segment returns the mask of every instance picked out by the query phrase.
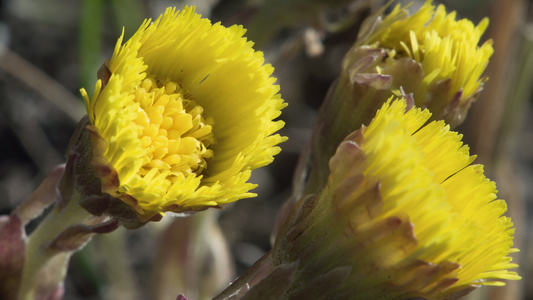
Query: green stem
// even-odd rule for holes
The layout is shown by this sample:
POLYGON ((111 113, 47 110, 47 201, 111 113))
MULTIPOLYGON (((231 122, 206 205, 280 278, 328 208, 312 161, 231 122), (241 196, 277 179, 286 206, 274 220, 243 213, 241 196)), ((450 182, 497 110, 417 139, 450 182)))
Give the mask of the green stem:
POLYGON ((80 26, 80 64, 81 70, 80 74, 81 78, 81 86, 93 88, 96 81, 96 73, 101 64, 100 54, 101 48, 101 31, 103 5, 103 0, 84 0, 82 3, 80 26))
POLYGON ((58 207, 51 211, 28 238, 26 242, 24 269, 18 296, 18 300, 29 300, 34 299, 38 291, 38 286, 43 284, 42 280, 46 280, 47 286, 53 279, 58 286, 62 282, 65 272, 56 272, 60 274, 54 274, 56 278, 47 278, 43 276, 47 265, 54 259, 53 263, 57 263, 57 260, 64 260, 65 265, 71 253, 67 252, 49 251, 45 249, 48 243, 52 242, 58 235, 72 225, 81 224, 91 215, 78 204, 80 194, 75 193, 66 206, 62 209, 58 207), (59 254, 63 254, 65 257, 54 257, 59 254))

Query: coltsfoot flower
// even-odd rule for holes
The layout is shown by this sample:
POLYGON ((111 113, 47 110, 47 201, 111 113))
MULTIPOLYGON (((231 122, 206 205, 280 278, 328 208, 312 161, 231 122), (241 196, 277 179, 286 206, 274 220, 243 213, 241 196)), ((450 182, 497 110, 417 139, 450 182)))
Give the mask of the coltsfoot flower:
POLYGON ((431 4, 432 0, 427 0, 420 9, 410 16, 407 10, 398 5, 387 16, 370 18, 367 22, 367 29, 363 29, 353 50, 361 46, 377 49, 384 49, 387 54, 383 59, 385 63, 374 65, 375 72, 393 76, 393 88, 398 89, 402 87, 406 93, 413 93, 417 106, 430 109, 436 119, 444 119, 453 126, 462 122, 470 105, 477 97, 483 85, 487 78, 482 75, 494 50, 490 39, 479 46, 480 40, 489 23, 488 18, 484 18, 478 25, 474 25, 469 19, 456 20, 456 12, 447 13, 445 7, 441 4, 436 7, 431 4), (416 70, 415 65, 404 69, 404 75, 398 72, 398 65, 412 65, 404 60, 412 60, 420 66, 422 70, 416 70), (402 78, 402 76, 418 78, 402 78))
POLYGON ((122 45, 123 35, 119 38, 112 56, 102 68, 92 98, 85 90, 81 90, 87 109, 89 123, 86 127, 91 136, 92 156, 91 165, 101 184, 101 191, 132 206, 141 222, 166 212, 184 212, 216 207, 244 198, 256 196, 249 191, 256 186, 248 181, 252 170, 270 163, 280 150, 276 145, 287 139, 275 133, 285 124, 281 121, 274 121, 286 105, 279 95, 279 87, 272 76, 273 66, 264 63, 263 54, 252 49, 253 43, 242 37, 246 30, 239 26, 224 27, 218 23, 214 24, 195 13, 194 7, 186 7, 180 11, 170 8, 154 22, 146 20, 128 42, 122 45))
POLYGON ((299 202, 281 231, 272 250, 271 263, 272 274, 282 272, 287 274, 286 283, 281 286, 283 296, 292 299, 407 299, 420 297, 426 299, 452 299, 464 295, 479 285, 504 285, 503 280, 517 280, 521 278, 509 269, 517 267, 508 255, 519 250, 513 248, 514 227, 509 217, 502 216, 506 211, 506 201, 497 199, 495 183, 483 176, 483 165, 472 164, 475 158, 469 154, 469 148, 461 142, 461 135, 453 131, 442 121, 427 122, 431 115, 428 110, 414 107, 403 100, 390 100, 383 105, 369 125, 349 135, 340 145, 330 162, 330 176, 327 184, 320 192, 299 202), (318 287, 332 287, 326 291, 318 287))
POLYGON ((484 19, 476 27, 470 20, 464 19, 457 21, 455 12, 447 14, 444 5, 434 6, 427 0, 418 11, 410 16, 406 9, 398 5, 390 14, 382 17, 385 7, 375 15, 368 18, 360 31, 358 39, 343 59, 340 77, 331 88, 317 116, 312 142, 312 167, 308 191, 313 193, 324 184, 329 173, 328 162, 339 144, 346 136, 364 124, 368 124, 379 107, 394 95, 410 99, 418 107, 429 109, 432 113, 431 120, 444 120, 453 128, 463 122, 472 103, 481 91, 486 78, 481 76, 493 51, 491 39, 478 46, 480 38, 488 25, 488 19, 484 19))

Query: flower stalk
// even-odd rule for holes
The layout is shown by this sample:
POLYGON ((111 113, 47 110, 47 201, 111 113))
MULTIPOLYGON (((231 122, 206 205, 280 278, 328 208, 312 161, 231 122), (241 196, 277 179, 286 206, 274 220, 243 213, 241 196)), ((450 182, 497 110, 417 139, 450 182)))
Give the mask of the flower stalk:
POLYGON ((76 188, 71 186, 73 165, 76 160, 71 157, 66 166, 58 168, 49 174, 40 187, 14 212, 22 217, 22 225, 42 213, 51 203, 54 206, 29 236, 22 235, 23 245, 23 264, 17 289, 17 299, 21 300, 36 299, 61 299, 63 292, 63 282, 70 256, 81 248, 91 239, 94 234, 110 232, 118 228, 118 220, 107 216, 94 216, 81 206, 80 201, 85 197, 76 188))
POLYGON ((54 268, 52 272, 46 270, 47 264, 65 266, 68 264, 68 260, 71 253, 59 253, 50 248, 55 248, 51 243, 62 233, 71 226, 79 224, 88 218, 92 215, 82 208, 78 203, 80 197, 77 193, 75 198, 70 200, 65 208, 56 207, 51 211, 28 238, 26 242, 24 270, 23 271, 21 284, 18 297, 19 300, 27 300, 36 299, 37 295, 45 294, 51 291, 44 291, 39 288, 40 282, 44 279, 51 280, 49 276, 55 277, 56 287, 62 282, 65 274, 54 268))

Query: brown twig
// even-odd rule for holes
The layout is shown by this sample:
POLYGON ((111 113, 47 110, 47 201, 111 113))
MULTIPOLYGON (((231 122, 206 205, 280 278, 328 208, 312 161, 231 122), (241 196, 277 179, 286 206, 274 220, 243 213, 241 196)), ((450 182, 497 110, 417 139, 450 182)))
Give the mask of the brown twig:
POLYGON ((83 117, 84 113, 79 99, 42 71, 0 43, 0 69, 16 78, 40 94, 47 100, 53 103, 71 119, 75 124, 83 117))
MULTIPOLYGON (((511 138, 518 136, 512 132, 518 131, 519 125, 516 121, 521 118, 515 114, 521 113, 512 107, 524 99, 514 99, 520 96, 512 91, 517 87, 521 75, 519 66, 520 62, 516 59, 526 19, 527 2, 523 0, 512 0, 510 1, 495 1, 492 9, 491 22, 488 35, 493 38, 495 51, 487 69, 489 79, 479 101, 474 104, 466 123, 465 135, 473 153, 478 155, 477 162, 484 164, 489 177, 496 180, 500 191, 498 197, 507 200, 509 211, 505 214, 511 217, 517 229, 514 242, 514 246, 519 249, 524 247, 523 236, 526 227, 525 216, 525 199, 520 176, 515 171, 518 163, 514 154, 516 145, 512 145, 511 138)), ((488 287, 470 299, 477 299, 476 296, 480 296, 484 299, 522 299, 524 284, 522 280, 517 282, 508 282, 506 288, 494 288, 488 287)), ((525 261, 516 261, 520 256, 513 255, 516 262, 523 267, 518 272, 523 276, 527 267, 525 261)))

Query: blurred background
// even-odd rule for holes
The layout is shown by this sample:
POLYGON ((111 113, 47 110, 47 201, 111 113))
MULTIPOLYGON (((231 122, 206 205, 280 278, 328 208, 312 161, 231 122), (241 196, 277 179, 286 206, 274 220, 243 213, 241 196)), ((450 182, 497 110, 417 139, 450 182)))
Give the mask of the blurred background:
MULTIPOLYGON (((254 171, 251 181, 259 184, 256 198, 242 200, 219 211, 207 212, 185 219, 166 218, 133 231, 120 229, 110 234, 95 237, 86 248, 73 256, 66 280, 65 299, 174 299, 180 291, 193 299, 208 299, 268 251, 276 214, 291 192, 292 175, 300 153, 310 139, 314 115, 332 82, 339 75, 341 59, 355 40, 362 20, 387 2, 375 0, 211 0, 183 1, 153 0, 0 0, 0 214, 6 214, 24 200, 54 166, 64 162, 63 154, 78 121, 86 112, 78 90, 83 86, 92 94, 98 68, 110 55, 124 26, 127 40, 146 17, 158 17, 168 6, 196 5, 198 13, 224 25, 243 24, 248 30, 247 37, 256 42, 256 49, 264 51, 267 62, 273 64, 283 98, 290 104, 280 117, 287 123, 281 133, 290 139, 281 145, 283 150, 270 166, 254 171)), ((509 213, 517 228, 515 244, 522 251, 515 256, 523 280, 495 289, 484 287, 469 295, 467 299, 533 299, 533 231, 529 220, 533 213, 533 117, 532 102, 533 72, 533 6, 526 0, 448 0, 434 3, 444 3, 449 11, 456 10, 459 18, 469 18, 477 24, 484 16, 490 16, 490 25, 482 40, 493 38, 495 51, 486 73, 490 79, 480 97, 473 106, 466 122, 456 129, 464 134, 473 154, 479 155, 477 162, 485 164, 487 176, 498 183, 499 197, 509 202, 509 213)))

